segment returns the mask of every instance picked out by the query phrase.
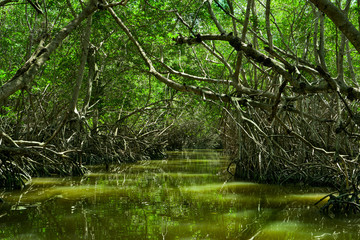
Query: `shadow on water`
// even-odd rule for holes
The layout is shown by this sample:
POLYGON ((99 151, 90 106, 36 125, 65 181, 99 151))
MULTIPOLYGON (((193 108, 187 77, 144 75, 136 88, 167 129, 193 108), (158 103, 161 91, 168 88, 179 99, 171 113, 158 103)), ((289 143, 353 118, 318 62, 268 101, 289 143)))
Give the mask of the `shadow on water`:
POLYGON ((89 167, 93 171, 82 178, 36 178, 22 191, 3 192, 0 196, 6 203, 0 203, 0 239, 6 239, 359 239, 360 233, 358 219, 332 219, 323 217, 313 204, 328 192, 325 188, 302 188, 267 185, 245 182, 235 182, 227 181, 228 177, 226 170, 229 161, 221 152, 208 150, 170 152, 167 160, 151 161, 144 161, 129 165, 111 166, 110 172, 105 172, 105 166, 89 167))

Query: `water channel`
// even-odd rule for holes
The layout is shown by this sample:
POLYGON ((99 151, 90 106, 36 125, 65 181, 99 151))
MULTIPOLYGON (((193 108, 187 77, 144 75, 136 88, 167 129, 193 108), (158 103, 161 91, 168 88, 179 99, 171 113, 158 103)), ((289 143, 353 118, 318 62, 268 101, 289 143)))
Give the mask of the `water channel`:
POLYGON ((266 185, 228 180, 230 175, 225 171, 229 161, 221 152, 206 150, 191 150, 182 152, 169 152, 169 156, 166 160, 146 161, 118 166, 112 166, 108 173, 103 166, 91 167, 91 172, 82 178, 36 178, 22 191, 1 192, 0 197, 4 199, 4 203, 0 203, 0 239, 209 239, 360 239, 359 217, 333 219, 321 215, 314 203, 330 190, 322 188, 307 188, 303 189, 299 187, 266 185))

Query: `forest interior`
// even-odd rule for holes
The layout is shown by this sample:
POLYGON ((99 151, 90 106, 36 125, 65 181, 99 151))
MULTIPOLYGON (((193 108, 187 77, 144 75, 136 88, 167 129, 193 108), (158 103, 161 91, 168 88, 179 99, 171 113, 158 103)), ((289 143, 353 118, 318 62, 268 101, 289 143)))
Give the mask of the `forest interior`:
POLYGON ((144 159, 161 159, 167 150, 187 148, 221 148, 232 157, 227 171, 236 179, 278 184, 299 183, 315 186, 328 186, 338 190, 338 196, 331 195, 327 207, 337 211, 360 212, 359 185, 360 91, 359 84, 360 62, 360 0, 290 0, 286 1, 272 0, 187 0, 183 1, 127 0, 117 1, 91 0, 84 2, 80 0, 55 1, 51 0, 0 0, 0 186, 10 188, 20 188, 33 176, 80 175, 87 171, 83 165, 124 163, 144 159))

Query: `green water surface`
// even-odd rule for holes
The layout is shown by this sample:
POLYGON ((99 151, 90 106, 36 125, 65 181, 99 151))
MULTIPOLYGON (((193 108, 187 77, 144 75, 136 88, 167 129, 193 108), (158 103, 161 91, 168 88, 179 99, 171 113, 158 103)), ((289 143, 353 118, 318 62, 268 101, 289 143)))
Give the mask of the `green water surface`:
POLYGON ((330 219, 321 215, 313 204, 327 193, 328 189, 266 185, 228 180, 229 175, 226 171, 229 160, 218 151, 193 151, 170 152, 168 160, 144 161, 138 163, 111 167, 110 172, 105 172, 104 166, 90 167, 92 173, 80 178, 36 178, 22 191, 2 192, 0 196, 5 202, 0 205, 0 239, 360 239, 360 217, 330 219))

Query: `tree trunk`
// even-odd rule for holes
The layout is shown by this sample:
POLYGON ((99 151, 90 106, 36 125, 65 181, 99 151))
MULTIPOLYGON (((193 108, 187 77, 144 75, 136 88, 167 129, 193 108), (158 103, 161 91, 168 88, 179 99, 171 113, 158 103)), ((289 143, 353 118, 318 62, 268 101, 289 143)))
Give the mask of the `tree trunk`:
POLYGON ((84 72, 85 66, 87 59, 88 55, 89 45, 91 30, 92 18, 90 15, 87 20, 87 23, 82 44, 82 54, 81 56, 79 69, 76 82, 73 91, 72 99, 69 106, 69 110, 68 110, 70 115, 74 114, 78 114, 77 107, 77 103, 82 83, 84 72))
POLYGON ((96 1, 90 1, 90 3, 81 13, 81 14, 56 34, 56 36, 44 47, 44 41, 49 36, 45 36, 39 45, 39 46, 32 56, 25 63, 15 74, 11 79, 0 87, 0 101, 1 103, 11 95, 20 89, 25 88, 32 83, 36 75, 49 58, 52 53, 59 47, 64 39, 75 29, 81 24, 81 22, 94 12, 97 8, 96 1))

